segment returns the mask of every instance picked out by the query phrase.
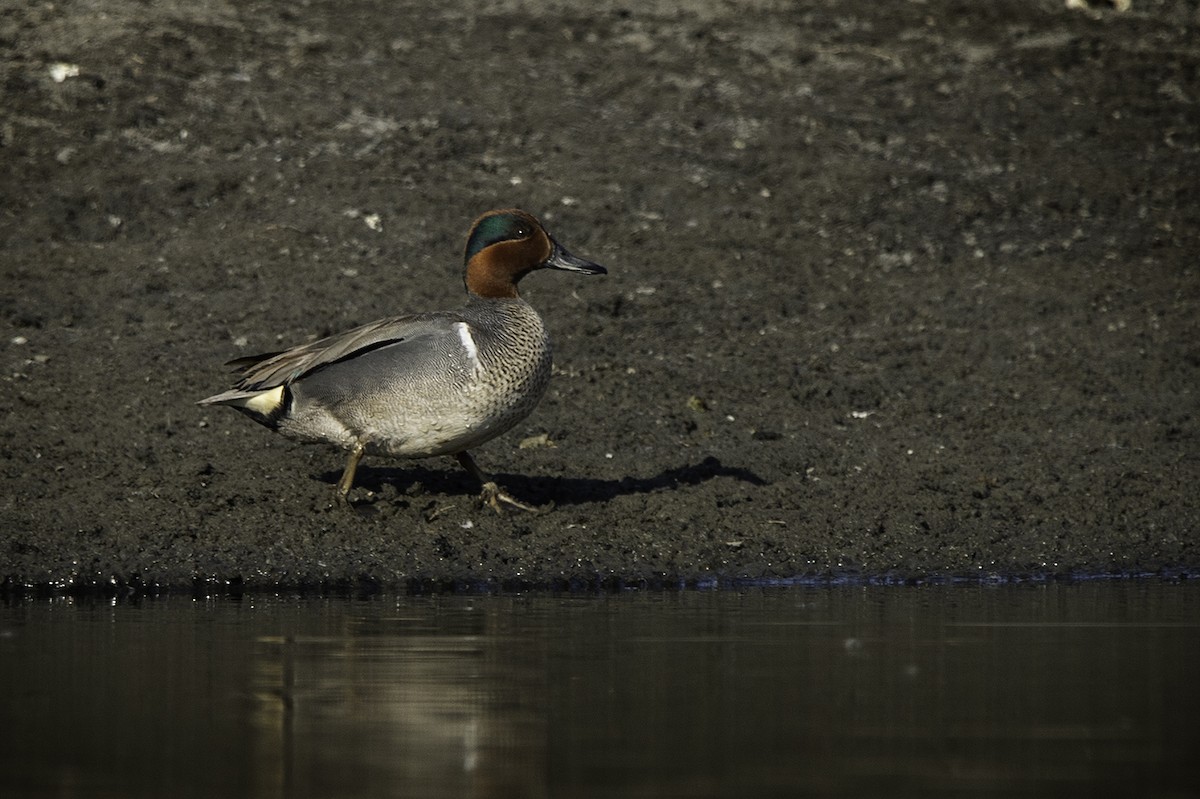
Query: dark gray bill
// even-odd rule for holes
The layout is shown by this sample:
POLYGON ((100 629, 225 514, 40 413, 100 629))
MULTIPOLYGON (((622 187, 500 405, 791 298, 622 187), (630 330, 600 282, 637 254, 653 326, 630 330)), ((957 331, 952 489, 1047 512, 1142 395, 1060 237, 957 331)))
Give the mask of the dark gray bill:
POLYGON ((573 255, 551 238, 552 252, 549 258, 543 263, 543 267, 594 275, 594 274, 607 274, 606 268, 597 264, 577 257, 573 255))

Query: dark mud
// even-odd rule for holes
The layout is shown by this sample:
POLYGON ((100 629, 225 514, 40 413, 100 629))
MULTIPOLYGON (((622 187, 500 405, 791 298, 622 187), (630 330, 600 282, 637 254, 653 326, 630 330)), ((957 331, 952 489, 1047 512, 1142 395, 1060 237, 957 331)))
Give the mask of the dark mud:
POLYGON ((603 4, 586 13, 560 3, 141 2, 8 4, 0 13, 0 322, 4 327, 0 389, 0 576, 6 586, 404 584, 422 580, 545 585, 804 578, 899 579, 1194 573, 1200 570, 1200 16, 1194 3, 1136 0, 1132 12, 1068 10, 1060 0, 603 4), (573 251, 610 267, 606 279, 539 272, 522 285, 556 337, 557 375, 541 408, 516 430, 475 453, 513 494, 554 510, 502 518, 473 504, 477 486, 449 459, 407 463, 366 460, 352 511, 330 507, 343 454, 282 439, 227 410, 192 403, 227 386, 224 360, 303 341, 386 315, 459 304, 462 237, 474 215, 504 204, 530 209, 573 251))

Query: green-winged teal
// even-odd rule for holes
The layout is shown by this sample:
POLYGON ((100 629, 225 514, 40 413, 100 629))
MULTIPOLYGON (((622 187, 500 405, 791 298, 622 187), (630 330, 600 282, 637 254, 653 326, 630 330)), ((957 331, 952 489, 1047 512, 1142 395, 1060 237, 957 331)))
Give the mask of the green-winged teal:
POLYGON ((409 458, 451 455, 484 485, 481 500, 500 512, 503 503, 519 509, 536 510, 510 496, 478 468, 469 451, 509 430, 532 411, 544 393, 551 373, 551 346, 541 317, 518 293, 517 282, 535 269, 550 268, 591 275, 607 273, 605 268, 572 255, 559 245, 532 215, 515 209, 490 211, 476 220, 469 234, 465 255, 466 305, 456 311, 433 312, 387 318, 289 350, 233 360, 240 377, 233 389, 199 401, 200 405, 228 404, 269 428, 296 439, 333 444, 350 451, 335 497, 345 502, 361 458, 367 453, 409 458))

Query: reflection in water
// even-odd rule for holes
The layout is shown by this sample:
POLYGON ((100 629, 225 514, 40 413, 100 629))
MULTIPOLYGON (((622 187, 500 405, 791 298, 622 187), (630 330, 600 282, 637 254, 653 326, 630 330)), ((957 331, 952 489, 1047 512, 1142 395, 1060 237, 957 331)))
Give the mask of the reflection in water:
POLYGON ((1188 583, 1100 582, 1069 585, 825 588, 575 596, 375 597, 367 600, 262 598, 198 602, 174 597, 126 604, 34 600, 0 606, 0 722, 7 735, 0 753, 0 796, 511 796, 518 797, 963 795, 1187 795, 1200 785, 1196 716, 1200 708, 1200 587, 1188 583))
POLYGON ((256 753, 259 795, 362 796, 383 785, 420 786, 423 796, 542 796, 546 754, 544 654, 536 641, 512 636, 488 612, 456 612, 438 626, 436 609, 432 616, 387 612, 365 617, 346 616, 342 636, 266 636, 258 639, 254 654, 256 753))

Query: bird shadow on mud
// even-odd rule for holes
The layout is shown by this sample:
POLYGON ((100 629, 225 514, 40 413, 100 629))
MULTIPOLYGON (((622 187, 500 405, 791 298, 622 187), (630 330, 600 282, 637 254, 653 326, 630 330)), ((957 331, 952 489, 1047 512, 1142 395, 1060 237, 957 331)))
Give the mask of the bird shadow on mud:
MULTIPOLYGON (((517 474, 493 473, 493 478, 508 491, 523 500, 538 504, 553 503, 558 506, 603 502, 625 495, 648 494, 681 487, 699 485, 715 478, 732 478, 760 487, 768 482, 747 468, 727 466, 714 456, 707 456, 698 463, 667 469, 651 477, 628 477, 612 480, 583 477, 530 476, 517 474)), ((429 468, 422 466, 396 467, 361 467, 358 473, 356 487, 380 494, 389 484, 399 490, 401 494, 431 493, 477 495, 479 485, 465 472, 448 460, 444 469, 429 468)), ((320 479, 333 485, 340 479, 340 470, 322 473, 320 479)))

